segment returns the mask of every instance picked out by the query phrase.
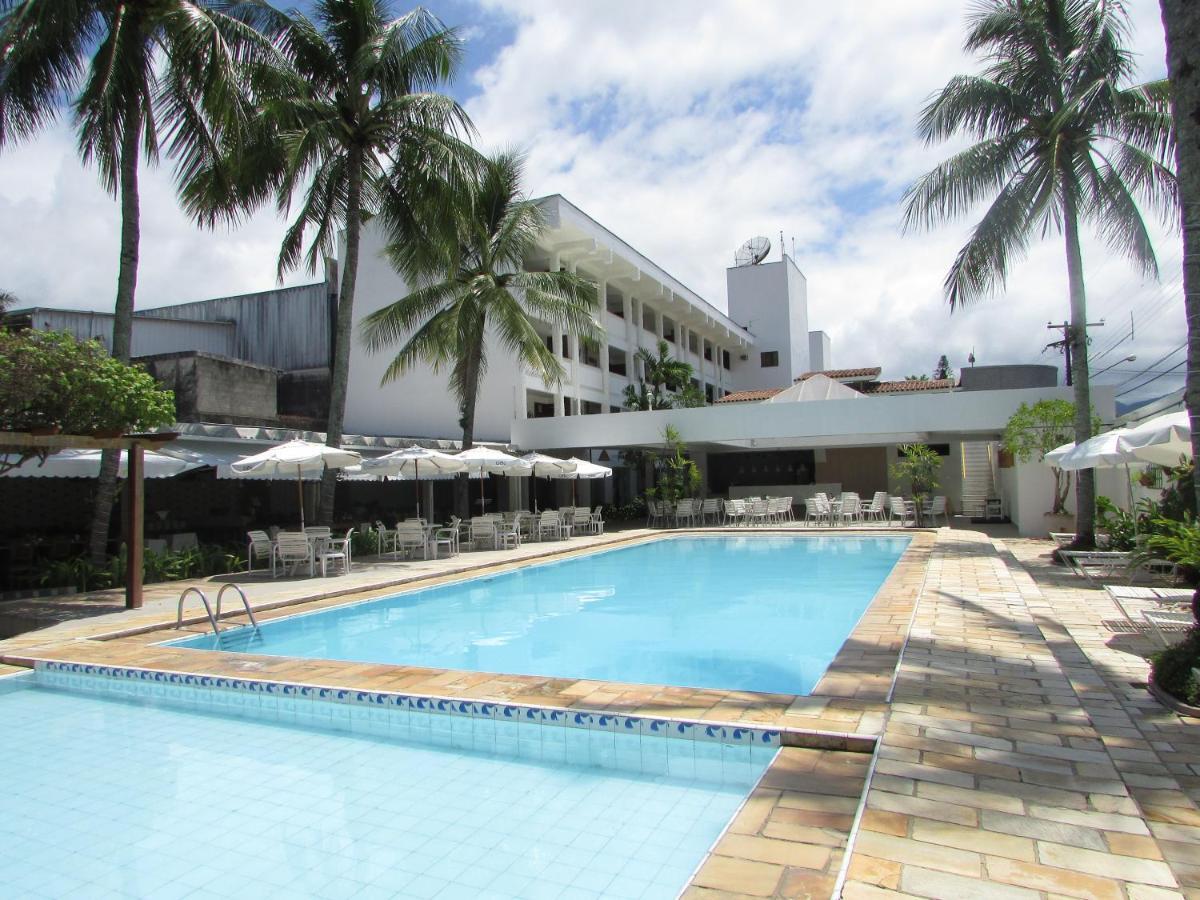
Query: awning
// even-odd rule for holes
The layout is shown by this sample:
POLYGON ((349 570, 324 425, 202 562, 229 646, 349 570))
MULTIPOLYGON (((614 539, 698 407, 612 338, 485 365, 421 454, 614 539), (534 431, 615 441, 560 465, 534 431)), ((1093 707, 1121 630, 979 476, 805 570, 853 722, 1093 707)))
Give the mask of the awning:
MULTIPOLYGON (((63 449, 46 458, 45 462, 40 464, 37 458, 29 458, 21 465, 4 473, 4 477, 98 478, 102 451, 95 449, 63 449)), ((198 468, 203 464, 180 458, 173 453, 145 450, 144 455, 145 464, 144 478, 167 478, 198 468)), ((127 478, 127 453, 121 453, 119 478, 127 478)), ((8 457, 15 462, 17 457, 8 457)))

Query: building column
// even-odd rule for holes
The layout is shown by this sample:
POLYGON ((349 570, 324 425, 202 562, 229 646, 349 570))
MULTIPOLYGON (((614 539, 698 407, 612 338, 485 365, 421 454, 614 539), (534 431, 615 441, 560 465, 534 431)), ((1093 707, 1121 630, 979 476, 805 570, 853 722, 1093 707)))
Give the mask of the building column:
MULTIPOLYGON (((570 364, 569 368, 571 385, 569 393, 573 400, 573 412, 577 415, 581 413, 580 389, 580 341, 578 336, 573 334, 568 336, 570 351, 570 364)), ((577 275, 577 264, 574 260, 567 264, 571 274, 577 275)))
POLYGON ((607 326, 607 308, 606 299, 607 283, 605 279, 600 279, 597 285, 600 302, 599 309, 597 313, 597 322, 600 338, 599 359, 603 399, 602 412, 606 414, 611 403, 610 393, 609 350, 607 326))

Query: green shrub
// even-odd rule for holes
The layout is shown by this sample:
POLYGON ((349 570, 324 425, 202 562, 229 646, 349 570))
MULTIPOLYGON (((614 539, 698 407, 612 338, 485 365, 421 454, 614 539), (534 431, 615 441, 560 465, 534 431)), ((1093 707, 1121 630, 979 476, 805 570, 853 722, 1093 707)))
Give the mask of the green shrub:
POLYGON ((1157 686, 1183 702, 1193 705, 1200 705, 1200 677, 1197 673, 1200 668, 1200 626, 1191 629, 1183 641, 1152 656, 1151 661, 1154 681, 1157 686))

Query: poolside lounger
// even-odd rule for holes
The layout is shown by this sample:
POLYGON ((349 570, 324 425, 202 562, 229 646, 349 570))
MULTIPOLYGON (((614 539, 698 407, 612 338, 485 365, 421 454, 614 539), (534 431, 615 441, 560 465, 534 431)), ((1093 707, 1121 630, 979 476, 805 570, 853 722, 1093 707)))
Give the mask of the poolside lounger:
POLYGON ((270 537, 265 531, 255 530, 247 532, 248 539, 247 554, 247 572, 254 572, 254 564, 257 559, 265 558, 270 563, 273 559, 275 549, 270 537))
POLYGON ((1135 625, 1135 618, 1126 604, 1131 601, 1155 604, 1160 607, 1167 606, 1190 604, 1194 592, 1187 588, 1140 587, 1125 585, 1104 585, 1104 590, 1131 625, 1135 625))
POLYGON ((1146 610, 1142 613, 1143 618, 1148 622, 1164 647, 1169 647, 1172 643, 1167 637, 1167 632, 1178 633, 1187 633, 1195 624, 1195 620, 1190 610, 1184 611, 1146 610))
POLYGON ((1059 550, 1059 555, 1074 572, 1092 584, 1098 584, 1100 578, 1115 578, 1120 573, 1129 573, 1129 566, 1132 559, 1132 553, 1116 551, 1081 551, 1059 550))
POLYGON ((1072 532, 1050 532, 1049 537, 1056 543, 1058 547, 1063 548, 1068 547, 1075 539, 1076 535, 1072 532))

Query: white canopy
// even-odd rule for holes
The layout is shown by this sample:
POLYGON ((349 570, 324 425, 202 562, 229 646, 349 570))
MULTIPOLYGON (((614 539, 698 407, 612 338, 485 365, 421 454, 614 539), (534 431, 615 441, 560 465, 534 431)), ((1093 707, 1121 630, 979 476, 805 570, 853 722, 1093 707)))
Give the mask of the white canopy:
POLYGON ((573 473, 561 476, 570 479, 590 480, 610 477, 613 469, 598 464, 572 457, 568 461, 577 465, 573 473))
POLYGON ((436 472, 449 474, 464 471, 467 467, 465 463, 457 457, 437 450, 414 445, 376 458, 364 459, 361 465, 362 471, 367 474, 410 476, 418 480, 423 476, 427 477, 436 472))
POLYGON ((564 478, 569 477, 577 470, 577 464, 571 461, 558 458, 535 452, 524 454, 520 459, 530 465, 530 470, 511 473, 518 475, 530 475, 549 478, 564 478))
POLYGON ((1123 448, 1131 452, 1138 460, 1166 466, 1177 466, 1181 456, 1190 458, 1192 454, 1189 416, 1186 410, 1155 417, 1124 431, 1121 442, 1123 448))
POLYGON ((468 471, 475 472, 486 472, 490 474, 521 474, 521 470, 532 470, 532 465, 519 458, 494 448, 483 446, 476 446, 468 450, 455 454, 453 458, 465 464, 468 471))
POLYGON ((297 479, 301 530, 304 526, 304 504, 302 482, 305 473, 319 475, 326 468, 340 468, 361 463, 361 455, 356 452, 308 441, 294 440, 270 448, 262 452, 233 463, 231 468, 234 472, 256 474, 277 473, 283 475, 289 474, 297 479))
MULTIPOLYGON (((9 477, 98 478, 100 467, 101 451, 97 449, 63 449, 48 457, 42 465, 36 458, 28 459, 20 466, 3 473, 9 477)), ((144 478, 161 478, 172 477, 187 471, 200 468, 201 464, 184 460, 155 451, 145 450, 144 455, 144 478)), ((118 478, 127 478, 127 453, 122 452, 120 460, 118 478)))
POLYGON ((815 374, 805 379, 795 383, 766 401, 770 403, 791 402, 805 402, 838 399, 864 399, 863 394, 822 374, 815 374))
POLYGON ((1125 429, 1116 429, 1095 436, 1078 445, 1073 443, 1062 445, 1046 455, 1045 460, 1052 465, 1065 471, 1074 471, 1092 468, 1103 468, 1116 467, 1141 461, 1121 445, 1121 439, 1126 433, 1125 429))

